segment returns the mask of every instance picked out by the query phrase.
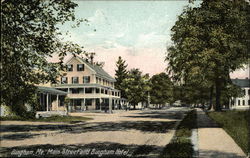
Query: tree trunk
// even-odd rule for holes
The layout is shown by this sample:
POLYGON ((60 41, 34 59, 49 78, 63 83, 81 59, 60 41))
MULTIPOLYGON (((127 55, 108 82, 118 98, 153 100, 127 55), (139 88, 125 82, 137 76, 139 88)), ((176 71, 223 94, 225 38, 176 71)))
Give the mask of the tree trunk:
POLYGON ((231 108, 229 107, 230 99, 226 99, 228 100, 225 102, 225 108, 227 109, 231 108))
POLYGON ((136 104, 134 102, 134 109, 136 109, 136 104))
POLYGON ((211 110, 213 105, 213 92, 214 86, 211 86, 210 88, 210 92, 209 105, 208 110, 211 110))
POLYGON ((221 111, 221 101, 220 103, 221 99, 220 101, 221 97, 221 84, 220 79, 217 79, 216 82, 216 86, 215 84, 216 88, 216 103, 215 110, 217 111, 221 111))

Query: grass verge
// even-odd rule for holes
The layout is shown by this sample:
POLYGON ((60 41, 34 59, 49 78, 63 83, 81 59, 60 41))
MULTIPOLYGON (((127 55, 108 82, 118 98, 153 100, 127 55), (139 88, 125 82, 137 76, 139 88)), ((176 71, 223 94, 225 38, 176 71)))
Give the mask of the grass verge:
POLYGON ((214 112, 208 112, 208 115, 222 127, 234 140, 242 149, 246 154, 250 152, 249 141, 250 140, 249 136, 250 132, 249 133, 250 119, 250 111, 248 110, 244 111, 240 111, 232 110, 233 111, 214 112))
POLYGON ((35 119, 37 118, 25 118, 18 116, 8 116, 4 117, 0 117, 0 120, 3 121, 15 121, 13 120, 20 121, 26 121, 43 122, 74 122, 72 123, 77 122, 81 122, 91 120, 91 118, 75 116, 54 116, 43 118, 35 119))
POLYGON ((160 156, 160 158, 169 158, 188 157, 192 157, 194 151, 193 150, 192 143, 190 138, 192 134, 192 129, 195 128, 196 128, 196 110, 191 110, 193 111, 188 112, 184 119, 182 120, 176 130, 175 135, 171 142, 167 145, 166 146, 160 156))

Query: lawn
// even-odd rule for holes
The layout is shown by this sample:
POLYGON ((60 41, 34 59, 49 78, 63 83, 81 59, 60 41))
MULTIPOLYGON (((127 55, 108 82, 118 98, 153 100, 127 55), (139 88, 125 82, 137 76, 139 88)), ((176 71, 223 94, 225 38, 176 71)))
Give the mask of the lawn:
POLYGON ((242 149, 246 154, 250 152, 249 141, 250 138, 249 137, 250 115, 250 111, 240 111, 232 110, 234 111, 215 112, 208 112, 208 115, 220 125, 234 140, 242 149))
POLYGON ((161 158, 165 158, 188 157, 192 157, 194 152, 193 150, 192 143, 190 138, 192 134, 192 129, 196 128, 196 110, 191 110, 180 123, 176 130, 175 136, 174 137, 170 143, 165 147, 161 155, 160 156, 161 158))
POLYGON ((17 116, 10 116, 6 117, 0 117, 0 120, 3 121, 17 120, 18 121, 27 121, 44 122, 69 122, 73 123, 78 122, 82 122, 86 121, 91 120, 91 118, 75 116, 54 116, 43 118, 35 119, 37 118, 24 118, 17 116))

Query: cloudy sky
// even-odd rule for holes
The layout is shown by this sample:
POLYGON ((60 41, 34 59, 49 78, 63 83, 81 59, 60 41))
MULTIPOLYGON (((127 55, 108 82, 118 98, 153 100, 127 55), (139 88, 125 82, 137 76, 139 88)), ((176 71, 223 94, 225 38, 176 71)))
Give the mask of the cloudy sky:
MULTIPOLYGON (((166 53, 166 47, 171 44, 170 35, 171 33, 170 28, 174 25, 178 15, 182 12, 183 8, 188 5, 188 1, 75 1, 78 5, 75 12, 77 18, 83 18, 89 20, 88 24, 83 23, 77 28, 73 28, 71 27, 73 23, 67 23, 60 27, 61 31, 64 32, 69 31, 70 35, 64 35, 65 40, 69 40, 84 46, 85 50, 91 52, 95 52, 96 54, 95 61, 105 62, 104 69, 113 76, 116 68, 115 63, 120 55, 127 63, 129 68, 138 68, 144 72, 142 73, 148 73, 151 75, 158 73, 163 72, 167 66, 167 64, 164 60, 166 53)), ((244 77, 247 75, 246 71, 234 74, 233 77, 244 77)))

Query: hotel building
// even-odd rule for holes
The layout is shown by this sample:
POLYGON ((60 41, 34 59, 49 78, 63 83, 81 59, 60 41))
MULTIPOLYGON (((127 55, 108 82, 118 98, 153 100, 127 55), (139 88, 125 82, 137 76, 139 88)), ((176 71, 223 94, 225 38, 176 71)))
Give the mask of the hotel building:
POLYGON ((110 105, 112 105, 112 109, 120 109, 124 101, 120 97, 120 90, 114 89, 114 84, 116 80, 112 77, 100 67, 94 64, 93 61, 88 61, 85 59, 76 56, 71 57, 66 63, 67 71, 63 72, 61 77, 59 79, 61 83, 53 85, 54 88, 61 91, 67 92, 67 97, 69 98, 70 102, 68 109, 71 112, 75 111, 96 110, 109 110, 110 105))

